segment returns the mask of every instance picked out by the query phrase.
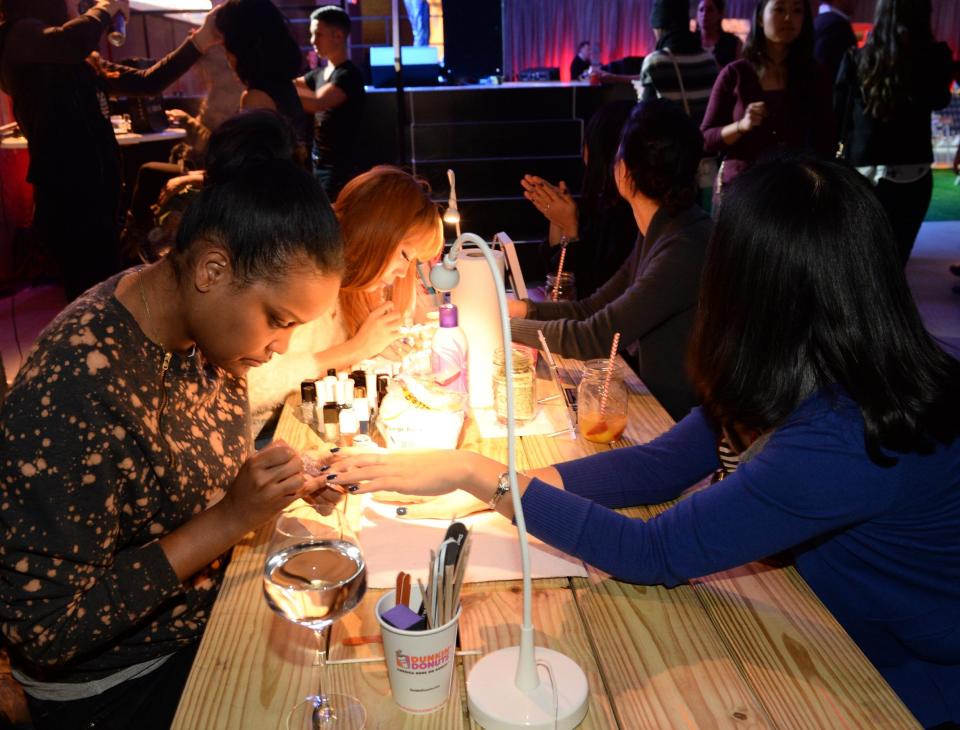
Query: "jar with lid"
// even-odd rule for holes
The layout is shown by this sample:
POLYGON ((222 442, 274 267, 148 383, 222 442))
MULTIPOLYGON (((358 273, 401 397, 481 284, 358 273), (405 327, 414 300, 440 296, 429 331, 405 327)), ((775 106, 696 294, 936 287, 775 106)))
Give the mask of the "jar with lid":
POLYGON ((607 444, 620 439, 627 424, 627 389, 624 381, 622 367, 615 363, 611 366, 610 361, 603 359, 587 360, 577 393, 577 416, 579 433, 588 441, 607 444))
MULTIPOLYGON (((531 356, 522 349, 513 346, 512 354, 513 394, 515 422, 520 423, 530 421, 537 415, 536 376, 531 356)), ((506 380, 503 348, 497 348, 494 353, 493 362, 493 381, 495 409, 499 423, 507 423, 507 413, 506 380)))
POLYGON ((545 294, 548 301, 574 301, 577 297, 575 273, 563 271, 558 278, 555 273, 548 273, 546 277, 545 294))

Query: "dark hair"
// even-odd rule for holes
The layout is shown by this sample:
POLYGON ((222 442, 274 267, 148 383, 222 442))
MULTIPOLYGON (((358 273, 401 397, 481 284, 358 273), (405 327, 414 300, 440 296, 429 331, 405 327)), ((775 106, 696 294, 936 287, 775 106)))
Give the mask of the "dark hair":
POLYGON ((327 5, 316 9, 309 16, 311 21, 318 21, 341 31, 348 38, 351 31, 351 20, 349 14, 340 7, 333 5, 327 5))
POLYGON ((11 23, 18 20, 29 18, 40 20, 48 25, 57 26, 67 23, 69 19, 65 0, 0 0, 0 14, 4 23, 11 23))
POLYGON ((649 17, 650 28, 667 30, 676 29, 688 29, 689 19, 689 0, 652 0, 649 17))
POLYGON ((582 40, 577 46, 577 53, 579 53, 581 49, 585 46, 589 46, 590 45, 590 41, 586 40, 582 40))
POLYGON ((283 159, 305 164, 304 146, 299 143, 289 122, 276 111, 265 109, 255 109, 242 112, 224 121, 210 137, 205 158, 206 182, 213 184, 230 177, 244 167, 270 159, 283 159))
POLYGON ((929 452, 935 442, 948 443, 960 433, 960 364, 942 351, 925 330, 905 280, 891 226, 870 185, 855 170, 833 162, 783 159, 755 165, 732 183, 721 207, 705 261, 698 313, 689 350, 688 369, 710 417, 728 429, 764 432, 782 423, 805 398, 818 391, 844 390, 858 405, 865 423, 865 445, 871 461, 884 466, 896 462, 887 452, 929 452))
POLYGON ((178 275, 189 260, 195 243, 202 240, 212 240, 224 246, 230 257, 235 279, 241 287, 258 280, 275 281, 305 257, 323 272, 341 274, 344 268, 343 248, 340 229, 327 197, 313 175, 292 159, 291 150, 293 134, 284 121, 270 112, 259 111, 245 113, 223 123, 211 137, 204 188, 183 214, 171 258, 178 275))
POLYGON ((630 183, 634 190, 660 203, 672 215, 690 205, 695 197, 695 178, 700 159, 703 155, 703 136, 695 122, 674 102, 664 99, 656 99, 636 104, 624 127, 617 155, 625 163, 630 183))
POLYGON ((615 204, 620 200, 613 171, 622 131, 634 105, 632 101, 621 100, 607 103, 602 106, 591 116, 584 133, 584 145, 588 153, 588 157, 584 174, 581 199, 581 210, 597 211, 615 204))
MULTIPOLYGON (((814 42, 813 17, 809 0, 802 0, 804 11, 804 17, 800 34, 789 46, 786 62, 788 77, 788 85, 808 84, 813 74, 813 48, 814 42)), ((753 20, 742 55, 758 70, 765 66, 769 61, 767 53, 767 42, 763 27, 763 13, 766 5, 775 0, 758 0, 754 13, 753 20)))
POLYGON ((931 0, 914 0, 910 2, 891 0, 879 0, 876 7, 873 30, 859 55, 858 67, 864 99, 864 110, 875 119, 888 120, 900 104, 911 104, 912 88, 914 84, 913 71, 913 60, 917 51, 932 44, 934 40, 931 27, 931 0))
POLYGON ((291 33, 287 19, 270 0, 228 0, 219 9, 216 16, 216 27, 222 35, 225 49, 236 58, 236 75, 247 88, 264 88, 278 82, 291 80, 299 74, 304 63, 299 46, 291 33))

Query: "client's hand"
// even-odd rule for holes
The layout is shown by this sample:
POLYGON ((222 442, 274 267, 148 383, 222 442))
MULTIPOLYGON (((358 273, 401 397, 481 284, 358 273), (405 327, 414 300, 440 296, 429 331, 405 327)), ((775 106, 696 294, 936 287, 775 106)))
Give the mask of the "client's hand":
POLYGON ((496 486, 498 475, 506 469, 502 464, 474 452, 446 450, 361 454, 348 454, 332 461, 330 472, 335 473, 334 483, 345 485, 359 484, 358 492, 394 491, 406 494, 429 496, 445 494, 460 488, 481 500, 488 499, 496 486))

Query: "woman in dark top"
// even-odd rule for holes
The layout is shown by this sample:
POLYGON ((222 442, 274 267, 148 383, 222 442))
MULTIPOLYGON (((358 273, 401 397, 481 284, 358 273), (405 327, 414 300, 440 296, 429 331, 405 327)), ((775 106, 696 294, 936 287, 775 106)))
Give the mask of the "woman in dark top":
POLYGON ((722 29, 722 21, 725 10, 725 0, 699 0, 697 8, 697 24, 703 49, 712 52, 718 65, 721 69, 741 56, 743 45, 737 36, 722 29))
POLYGON ((695 123, 680 106, 665 98, 637 103, 623 129, 614 166, 615 184, 632 209, 639 233, 632 252, 616 273, 591 296, 579 301, 535 302, 528 299, 508 302, 513 341, 539 347, 538 330, 542 331, 552 352, 581 359, 607 357, 614 333, 621 333, 621 349, 651 392, 675 420, 681 418, 696 404, 696 396, 684 370, 684 358, 695 315, 701 272, 712 225, 709 216, 694 203, 696 173, 702 153, 702 136, 695 123))
POLYGON ((287 119, 304 145, 308 144, 312 135, 312 121, 303 109, 293 82, 300 74, 304 62, 299 46, 291 33, 287 19, 270 0, 228 0, 217 10, 216 25, 223 38, 228 60, 246 89, 241 98, 241 110, 264 108, 276 111, 287 119))
POLYGON ((548 239, 540 249, 549 271, 556 271, 562 242, 566 241, 567 249, 563 270, 574 273, 578 298, 582 299, 594 293, 620 269, 634 247, 638 231, 630 205, 618 192, 613 170, 621 132, 633 106, 631 101, 610 102, 596 111, 585 129, 583 155, 585 170, 580 202, 575 202, 562 180, 557 187, 536 175, 526 175, 521 182, 525 195, 550 222, 548 239))
POLYGON ((36 207, 35 224, 42 241, 58 259, 68 300, 117 270, 121 180, 119 150, 109 118, 108 95, 155 95, 180 76, 217 40, 209 14, 203 25, 170 54, 148 69, 139 70, 105 61, 93 54, 117 12, 129 13, 126 0, 100 0, 85 14, 70 20, 65 0, 2 0, 3 21, 0 25, 0 88, 12 97, 15 118, 28 141, 31 161, 27 179, 34 187, 36 207))
POLYGON ((949 105, 953 68, 950 49, 945 43, 935 43, 931 27, 931 5, 929 0, 914 0, 910 3, 880 0, 877 5, 873 30, 861 51, 849 52, 841 62, 834 94, 834 106, 844 143, 844 159, 859 169, 873 184, 894 229, 903 263, 908 260, 932 195, 932 174, 931 111, 949 105))
POLYGON ((812 60, 813 26, 810 6, 807 0, 758 0, 743 58, 726 66, 716 80, 701 127, 704 134, 706 153, 724 155, 719 183, 727 184, 763 155, 784 148, 808 151, 827 158, 834 150, 835 134, 831 102, 831 85, 825 71, 812 60))
POLYGON ((45 329, 16 379, 0 413, 0 627, 18 680, 24 685, 36 730, 75 728, 162 730, 168 728, 221 582, 231 546, 299 496, 317 495, 323 512, 334 502, 318 493, 319 482, 305 475, 298 454, 281 443, 252 454, 246 373, 286 349, 295 327, 328 311, 336 301, 343 267, 342 244, 336 219, 313 175, 288 158, 292 145, 285 123, 265 113, 226 123, 212 137, 207 184, 185 214, 173 252, 159 262, 109 278, 72 303, 45 329))

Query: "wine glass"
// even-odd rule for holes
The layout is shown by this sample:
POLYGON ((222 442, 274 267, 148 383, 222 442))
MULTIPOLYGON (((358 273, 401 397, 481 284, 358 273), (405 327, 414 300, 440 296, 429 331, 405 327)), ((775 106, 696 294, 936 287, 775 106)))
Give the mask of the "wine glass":
POLYGON ((330 516, 322 517, 310 505, 296 503, 279 516, 274 541, 264 567, 263 584, 265 598, 271 609, 291 621, 313 630, 318 644, 317 654, 320 671, 320 682, 317 692, 292 708, 287 718, 287 730, 363 730, 366 712, 357 698, 348 695, 327 693, 326 631, 333 623, 358 605, 366 591, 366 566, 357 541, 340 510, 334 510, 330 516))

